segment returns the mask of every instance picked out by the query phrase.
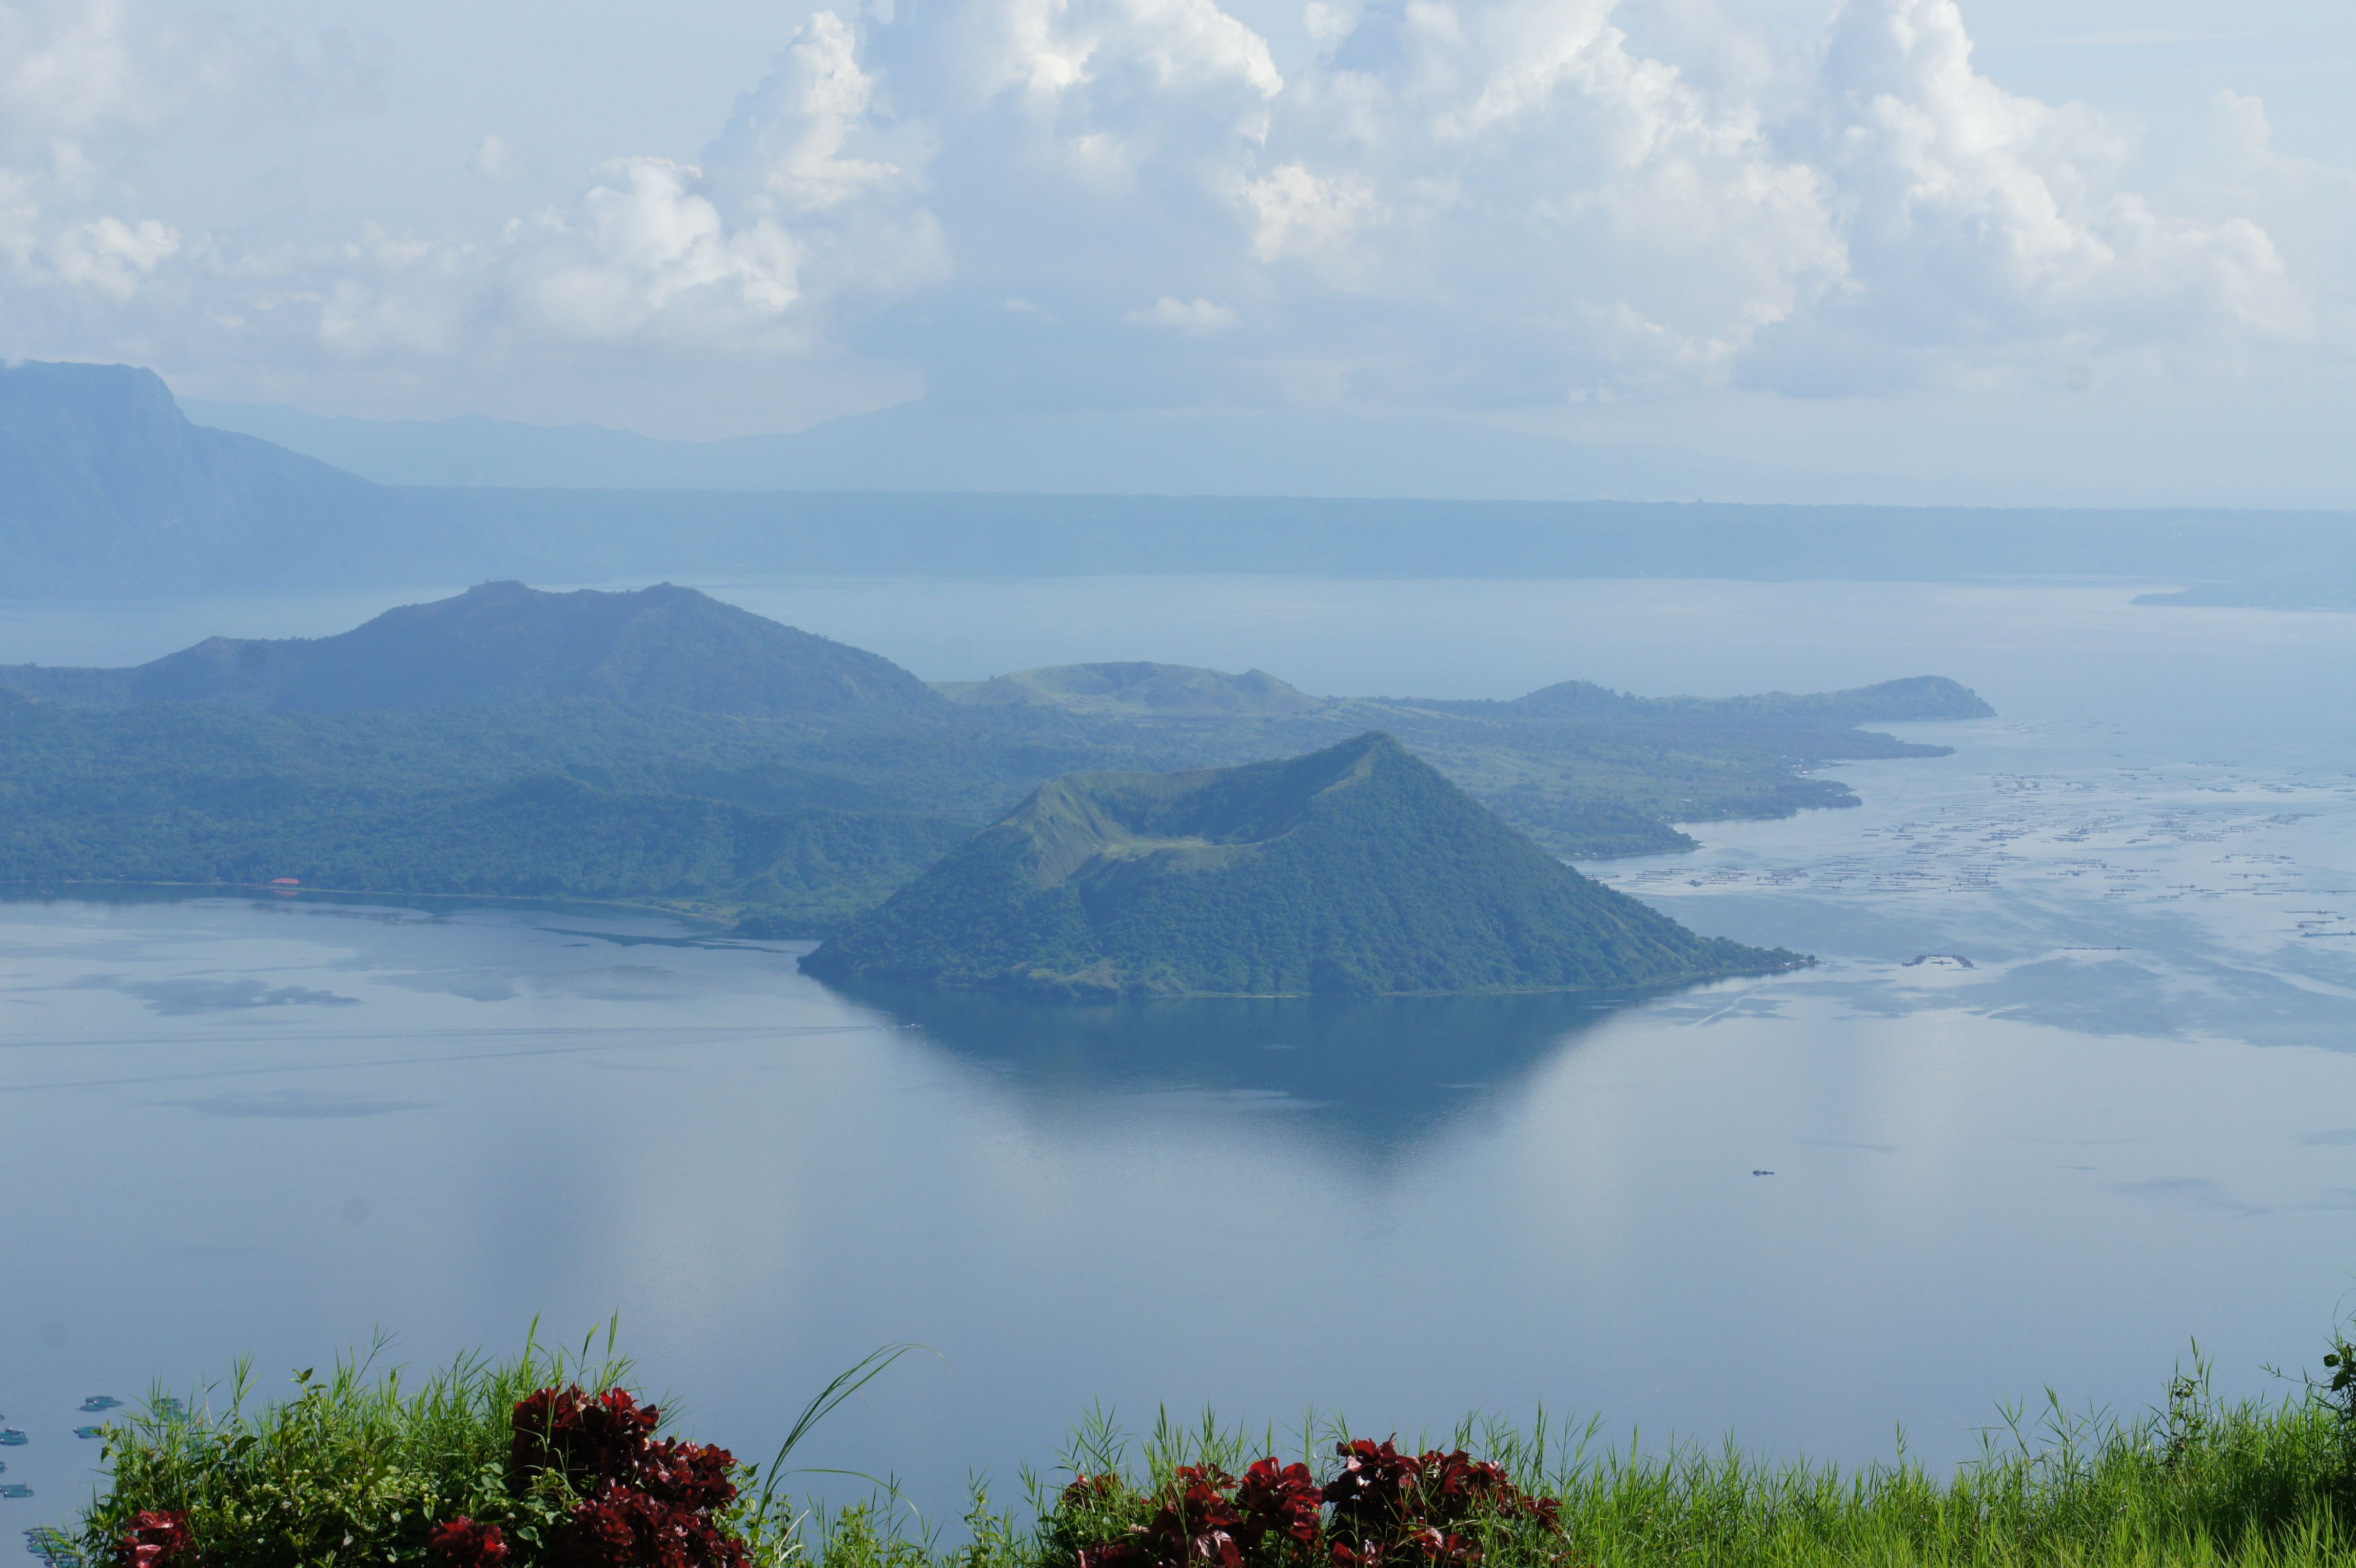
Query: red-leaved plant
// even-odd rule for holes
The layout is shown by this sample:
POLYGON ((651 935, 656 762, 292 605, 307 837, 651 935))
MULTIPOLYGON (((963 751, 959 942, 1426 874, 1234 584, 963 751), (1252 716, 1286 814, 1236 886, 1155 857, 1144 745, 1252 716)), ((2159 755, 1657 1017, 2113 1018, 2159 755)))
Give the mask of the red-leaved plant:
POLYGON ((1248 1549, 1256 1549, 1273 1537, 1313 1552, 1321 1530, 1322 1491, 1306 1465, 1298 1463, 1286 1466, 1271 1455, 1251 1464, 1237 1490, 1237 1502, 1245 1514, 1244 1542, 1248 1549))
POLYGON ((429 1537, 429 1547, 451 1561, 458 1568, 500 1568, 510 1553, 498 1526, 479 1523, 468 1517, 461 1516, 437 1527, 429 1537))
MULTIPOLYGON (((578 1499, 552 1541, 552 1562, 560 1568, 746 1568, 745 1549, 713 1517, 736 1498, 733 1455, 721 1447, 654 1438, 660 1413, 617 1387, 594 1395, 570 1387, 542 1389, 519 1402, 511 1415, 510 1481, 524 1486, 551 1470, 562 1477, 578 1499)), ((461 1518, 438 1527, 429 1543, 457 1568, 501 1568, 509 1552, 498 1529, 461 1518)))
POLYGON ((658 1407, 638 1407, 629 1391, 616 1388, 591 1397, 576 1386, 563 1389, 545 1388, 518 1402, 511 1416, 510 1464, 514 1474, 524 1478, 552 1467, 572 1476, 615 1477, 630 1474, 659 1423, 658 1407))
POLYGON ((1457 1529, 1481 1515, 1531 1519, 1550 1530, 1559 1530, 1559 1501, 1528 1496, 1514 1484, 1501 1466, 1473 1459, 1462 1449, 1403 1455, 1388 1439, 1379 1444, 1361 1438, 1336 1445, 1344 1466, 1323 1492, 1333 1510, 1332 1556, 1336 1565, 1374 1564, 1402 1558, 1435 1564, 1468 1564, 1479 1561, 1479 1546, 1457 1529))
POLYGON ((1558 1533, 1560 1503, 1525 1493, 1496 1464, 1474 1460, 1462 1450, 1401 1454, 1392 1441, 1355 1440, 1336 1445, 1342 1467, 1322 1487, 1304 1465, 1268 1457, 1252 1464, 1240 1480, 1212 1465, 1180 1466, 1153 1498, 1154 1512, 1106 1539, 1090 1539, 1128 1494, 1119 1477, 1081 1474, 1063 1493, 1064 1538, 1072 1543, 1077 1568, 1471 1568, 1483 1555, 1473 1527, 1480 1519, 1526 1520, 1558 1533))
POLYGON ((193 1568, 200 1562, 188 1532, 185 1514, 177 1510, 145 1510, 137 1514, 119 1543, 118 1550, 123 1568, 193 1568))

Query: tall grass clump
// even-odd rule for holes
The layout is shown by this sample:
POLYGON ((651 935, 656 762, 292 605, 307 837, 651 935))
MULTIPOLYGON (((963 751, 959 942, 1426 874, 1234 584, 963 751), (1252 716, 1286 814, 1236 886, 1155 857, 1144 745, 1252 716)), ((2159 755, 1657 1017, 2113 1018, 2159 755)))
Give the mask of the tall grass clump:
POLYGON ((2012 1412, 1973 1460, 1943 1476, 1905 1459, 1853 1468, 1688 1445, 1655 1452, 1598 1445, 1598 1428, 1468 1423, 1420 1455, 1381 1447, 1373 1462, 1388 1464, 1387 1528, 1368 1532, 1345 1509, 1374 1446, 1334 1423, 1297 1442, 1305 1478, 1322 1481, 1323 1533, 1289 1536, 1253 1518, 1241 1483, 1226 1487, 1222 1509, 1204 1479, 1250 1472, 1255 1448, 1215 1426, 1158 1428, 1131 1467, 1126 1444, 1101 1426, 1087 1432, 1066 1463, 1078 1477, 1046 1503, 1038 1556, 1044 1568, 1305 1568, 1310 1563, 1445 1568, 1454 1564, 1743 1568, 1829 1564, 2280 1565, 2356 1563, 2356 1348, 2337 1346, 2334 1378, 2273 1401, 2219 1401, 2201 1365, 2170 1381, 2164 1405, 2135 1418, 2072 1414, 2053 1403, 2035 1421, 2012 1412), (1466 1466, 1494 1467, 1495 1479, 1465 1485, 1466 1466))
POLYGON ((528 1350, 509 1363, 466 1359, 412 1386, 359 1357, 320 1377, 300 1373, 292 1400, 254 1407, 248 1369, 185 1403, 157 1398, 108 1437, 112 1485, 50 1554, 91 1568, 252 1568, 415 1563, 465 1568, 1790 1568, 1855 1564, 1916 1568, 2156 1568, 2161 1564, 2356 1568, 2356 1348, 2336 1334, 2321 1380, 2302 1380, 2276 1400, 2219 1400, 2198 1359, 2141 1415, 2008 1412, 1975 1458, 1945 1474, 1904 1458, 1852 1468, 1688 1445, 1655 1450, 1600 1443, 1600 1426, 1469 1421, 1438 1443, 1354 1436, 1340 1420, 1310 1420, 1291 1438, 1163 1419, 1142 1441, 1125 1437, 1107 1417, 1087 1421, 1052 1477, 1023 1476, 1027 1506, 1001 1512, 978 1485, 961 1539, 948 1544, 889 1487, 839 1510, 782 1497, 786 1459, 815 1423, 892 1363, 902 1347, 878 1351, 819 1392, 766 1467, 658 1434, 658 1412, 635 1402, 609 1333, 602 1352, 528 1350))
POLYGON ((432 1563, 445 1568, 744 1568, 800 1555, 797 1518, 776 1487, 785 1460, 813 1424, 895 1360, 904 1348, 887 1347, 835 1380, 802 1412, 766 1473, 722 1449, 663 1436, 660 1412, 628 1391, 631 1362, 616 1353, 612 1326, 573 1349, 530 1340, 521 1355, 503 1362, 468 1356, 412 1383, 396 1368, 378 1370, 384 1342, 327 1372, 298 1371, 291 1400, 257 1402, 250 1362, 236 1363, 228 1380, 181 1398, 158 1391, 105 1433, 110 1485, 70 1530, 36 1532, 33 1549, 53 1563, 127 1568, 307 1568, 311 1565, 432 1563))

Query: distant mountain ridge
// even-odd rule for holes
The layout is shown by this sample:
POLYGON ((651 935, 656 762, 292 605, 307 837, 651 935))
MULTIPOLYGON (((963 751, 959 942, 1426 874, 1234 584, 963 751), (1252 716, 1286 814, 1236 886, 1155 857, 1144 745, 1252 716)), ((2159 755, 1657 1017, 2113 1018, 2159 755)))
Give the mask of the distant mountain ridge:
POLYGON ((1292 760, 1165 774, 1090 773, 1059 778, 801 961, 821 978, 1071 994, 1408 994, 1626 988, 1786 968, 1803 960, 1697 935, 1548 856, 1387 736, 1372 733, 1292 760))
POLYGON ((543 425, 473 414, 431 420, 325 416, 284 406, 188 399, 184 405, 198 422, 268 440, 390 486, 677 490, 1303 496, 1684 500, 1699 491, 1747 499, 1787 499, 1797 490, 1818 501, 1909 499, 1905 481, 1794 472, 1774 467, 1513 431, 1466 418, 1290 408, 1219 412, 1120 410, 941 413, 920 402, 837 417, 798 432, 669 440, 590 424, 543 425))
POLYGON ((391 609, 350 631, 326 638, 261 640, 214 638, 146 665, 119 670, 0 666, 0 683, 27 695, 90 706, 159 702, 206 702, 304 712, 413 708, 575 698, 753 715, 858 713, 869 716, 948 712, 950 704, 913 675, 880 656, 769 620, 690 589, 664 584, 635 591, 550 593, 504 581, 483 585, 454 598, 391 609))
MULTIPOLYGON (((2186 509, 2117 510, 1576 500, 1329 499, 1304 495, 1159 493, 1109 446, 1100 454, 1103 494, 825 489, 854 480, 804 476, 800 491, 431 488, 372 484, 263 441, 191 424, 154 374, 126 365, 0 364, 0 553, 11 596, 130 596, 306 591, 503 578, 573 582, 789 573, 961 576, 1222 573, 1383 577, 1843 579, 1947 581, 2035 575, 2167 582, 2285 580, 2355 587, 2356 514, 2186 509)), ((1347 496, 1355 488, 1344 465, 1314 488, 1347 496)), ((877 415, 874 452, 892 456, 890 418, 877 415)), ((856 484, 893 483, 896 469, 882 462, 856 484)), ((1415 471, 1409 446, 1374 453, 1415 471)))
POLYGON ((1194 714, 1286 714, 1313 712, 1326 705, 1325 700, 1309 696, 1267 671, 1255 669, 1239 675, 1187 666, 1141 660, 1053 666, 1012 672, 980 682, 937 682, 935 688, 961 704, 976 707, 1028 705, 1059 708, 1073 712, 1176 716, 1194 714))
POLYGON ((1921 676, 1896 679, 1867 687, 1828 693, 1796 694, 1776 692, 1730 698, 1640 697, 1582 681, 1561 682, 1515 698, 1498 703, 1456 702, 1447 705, 1457 711, 1492 710, 1522 715, 1572 716, 1646 714, 1658 717, 1706 716, 1719 721, 1808 719, 1847 725, 1989 717, 1995 711, 1972 690, 1947 677, 1921 676))

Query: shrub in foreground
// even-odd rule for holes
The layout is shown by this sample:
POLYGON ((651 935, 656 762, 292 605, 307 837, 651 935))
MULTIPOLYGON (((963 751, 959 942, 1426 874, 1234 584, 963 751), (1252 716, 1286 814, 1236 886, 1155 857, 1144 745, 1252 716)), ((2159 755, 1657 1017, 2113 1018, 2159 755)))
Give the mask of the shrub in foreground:
POLYGON ((296 1397, 252 1412, 242 1368, 222 1406, 160 1399, 109 1433, 112 1487, 48 1552, 85 1568, 262 1568, 415 1563, 438 1568, 1740 1568, 1826 1564, 2234 1565, 2244 1568, 2356 1567, 2356 1348, 2335 1338, 2328 1378, 2276 1402, 2215 1401, 2200 1371, 2171 1383, 2165 1406, 2139 1418, 2013 1418, 2003 1438, 1947 1476, 1910 1462, 1854 1468, 1755 1461, 1740 1452, 1596 1450, 1595 1431, 1469 1424, 1433 1446, 1304 1432, 1299 1460, 1215 1425, 1159 1427, 1139 1455, 1104 1422, 1084 1429, 1057 1484, 1034 1481, 1023 1513, 995 1512, 979 1487, 964 1541, 949 1547, 891 1490, 838 1512, 778 1498, 779 1466, 811 1424, 889 1364, 897 1350, 878 1352, 813 1399, 764 1476, 723 1450, 662 1435, 659 1412, 626 1391, 627 1365, 528 1351, 515 1363, 463 1362, 412 1390, 359 1364, 298 1378, 296 1397))
POLYGON ((747 1512, 738 1482, 752 1473, 725 1450, 659 1436, 660 1412, 619 1386, 627 1366, 611 1359, 594 1368, 532 1349, 513 1364, 465 1361, 408 1391, 397 1372, 371 1380, 365 1362, 342 1366, 326 1379, 298 1373, 296 1398, 248 1414, 248 1371, 240 1368, 223 1410, 161 1399, 107 1435, 112 1485, 70 1533, 46 1541, 51 1559, 121 1568, 294 1568, 314 1563, 417 1564, 463 1568, 748 1568, 747 1512))
POLYGON ((1117 1472, 1084 1473, 1063 1489, 1050 1526, 1051 1540, 1077 1568, 1283 1568, 1289 1564, 1333 1564, 1333 1568, 1462 1567, 1483 1557, 1479 1527, 1526 1520, 1558 1534, 1559 1502, 1523 1492, 1498 1464, 1476 1460, 1462 1449, 1402 1455, 1392 1441, 1343 1440, 1334 1446, 1342 1465, 1323 1485, 1305 1464, 1270 1455, 1253 1462, 1239 1479, 1213 1461, 1175 1466, 1156 1487, 1141 1492, 1117 1472))

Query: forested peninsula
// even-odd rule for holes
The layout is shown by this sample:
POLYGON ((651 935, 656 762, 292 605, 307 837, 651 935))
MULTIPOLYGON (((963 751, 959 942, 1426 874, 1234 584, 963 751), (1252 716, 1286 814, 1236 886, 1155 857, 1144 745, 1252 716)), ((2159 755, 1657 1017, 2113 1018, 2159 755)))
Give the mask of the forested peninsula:
POLYGON ((339 637, 268 641, 216 639, 134 670, 0 669, 0 882, 261 883, 282 877, 337 890, 623 899, 743 919, 766 935, 820 937, 867 911, 1055 777, 1087 771, 1169 772, 1298 756, 1381 730, 1553 854, 1581 859, 1687 847, 1673 822, 1774 815, 1856 802, 1845 786, 1810 771, 1835 760, 1942 754, 1860 725, 1987 714, 1987 704, 1954 682, 1929 676, 1842 693, 1715 700, 1637 698, 1573 681, 1507 703, 1314 697, 1261 671, 1239 675, 1152 664, 1084 664, 935 688, 879 656, 767 620, 682 587, 551 594, 509 582, 389 612, 339 637))

